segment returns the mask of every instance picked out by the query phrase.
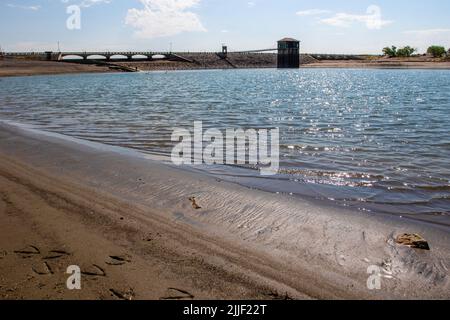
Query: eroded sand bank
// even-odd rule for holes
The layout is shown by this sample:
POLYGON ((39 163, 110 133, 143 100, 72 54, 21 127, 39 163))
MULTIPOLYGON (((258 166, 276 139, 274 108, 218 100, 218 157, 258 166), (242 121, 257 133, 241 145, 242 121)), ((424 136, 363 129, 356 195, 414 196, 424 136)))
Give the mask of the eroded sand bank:
POLYGON ((373 298, 380 299, 403 298, 449 298, 450 236, 448 231, 399 219, 325 207, 296 198, 249 189, 159 162, 133 151, 90 143, 2 123, 0 127, 0 298, 126 298, 144 299, 285 298, 373 298), (417 233, 428 239, 431 251, 414 249, 396 244, 393 238, 402 233, 417 233), (83 286, 82 291, 68 291, 65 286, 67 265, 81 265, 83 286), (380 290, 368 290, 368 266, 378 266, 382 274, 380 290), (191 197, 196 199, 197 206, 192 205, 191 197))

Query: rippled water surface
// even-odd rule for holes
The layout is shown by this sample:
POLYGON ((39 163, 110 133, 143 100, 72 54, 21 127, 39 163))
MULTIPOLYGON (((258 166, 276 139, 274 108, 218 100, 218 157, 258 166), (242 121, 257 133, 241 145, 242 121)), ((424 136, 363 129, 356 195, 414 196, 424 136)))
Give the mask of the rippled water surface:
POLYGON ((170 137, 174 127, 192 128, 194 121, 202 120, 205 128, 280 128, 281 142, 281 170, 279 175, 264 179, 258 176, 256 171, 224 167, 211 168, 211 172, 226 179, 270 191, 317 198, 368 211, 389 213, 450 226, 450 71, 424 70, 362 70, 302 69, 298 70, 247 70, 122 74, 109 74, 8 78, 0 79, 0 115, 2 119, 37 125, 44 129, 98 142, 135 148, 146 152, 169 155, 173 147, 170 137))

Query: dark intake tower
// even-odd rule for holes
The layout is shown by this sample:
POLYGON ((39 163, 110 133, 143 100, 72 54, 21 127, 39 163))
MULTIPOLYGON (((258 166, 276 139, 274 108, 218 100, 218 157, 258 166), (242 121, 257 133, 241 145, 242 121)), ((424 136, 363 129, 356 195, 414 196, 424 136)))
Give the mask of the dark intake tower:
POLYGON ((285 38, 278 41, 278 68, 299 68, 300 64, 300 41, 296 40, 292 38, 285 38))

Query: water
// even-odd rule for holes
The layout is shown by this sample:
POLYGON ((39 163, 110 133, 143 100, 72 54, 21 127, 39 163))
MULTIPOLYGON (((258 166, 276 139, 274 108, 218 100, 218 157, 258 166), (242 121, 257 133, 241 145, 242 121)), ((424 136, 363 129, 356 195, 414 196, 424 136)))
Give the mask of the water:
POLYGON ((264 190, 314 198, 366 211, 387 213, 450 227, 450 71, 424 70, 380 70, 302 69, 298 70, 251 70, 164 72, 157 73, 44 76, 24 78, 5 78, 0 80, 0 118, 35 125, 46 130, 108 144, 129 147, 156 154, 169 155, 174 145, 170 140, 173 127, 192 128, 193 122, 202 120, 205 128, 280 128, 281 148, 281 170, 279 175, 267 178, 259 177, 257 171, 223 166, 211 167, 207 171, 225 179, 264 190))

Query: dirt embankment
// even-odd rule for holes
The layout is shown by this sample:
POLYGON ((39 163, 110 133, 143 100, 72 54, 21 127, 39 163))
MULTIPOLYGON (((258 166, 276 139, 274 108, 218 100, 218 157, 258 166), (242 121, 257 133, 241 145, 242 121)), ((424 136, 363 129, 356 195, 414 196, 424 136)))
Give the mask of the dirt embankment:
POLYGON ((163 60, 149 61, 134 61, 118 62, 117 64, 129 67, 136 67, 140 70, 146 71, 151 70, 184 70, 207 69, 222 69, 245 68, 275 68, 277 63, 277 55, 275 54, 260 53, 238 54, 229 53, 226 58, 222 58, 218 55, 214 53, 187 53, 182 55, 182 57, 193 62, 179 61, 167 61, 163 60))
MULTIPOLYGON (((182 70, 211 69, 258 68, 277 68, 277 53, 229 53, 225 59, 214 53, 182 53, 182 57, 185 61, 156 60, 152 61, 110 61, 106 63, 102 61, 85 63, 75 63, 51 61, 45 61, 18 59, 0 59, 0 76, 22 76, 79 73, 96 73, 125 71, 182 70), (127 70, 119 70, 120 67, 127 70)), ((314 68, 373 68, 424 69, 450 69, 450 59, 435 59, 423 56, 407 58, 390 58, 374 56, 358 56, 358 59, 332 60, 324 58, 318 59, 312 55, 302 54, 300 59, 301 67, 314 68)))

